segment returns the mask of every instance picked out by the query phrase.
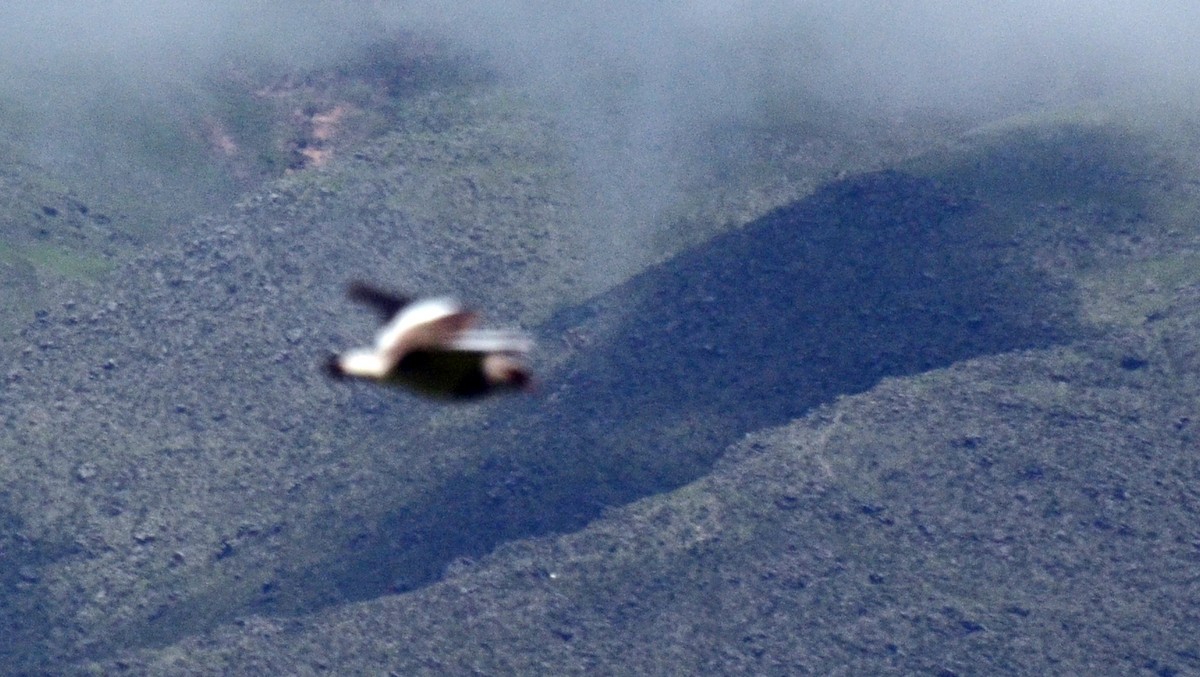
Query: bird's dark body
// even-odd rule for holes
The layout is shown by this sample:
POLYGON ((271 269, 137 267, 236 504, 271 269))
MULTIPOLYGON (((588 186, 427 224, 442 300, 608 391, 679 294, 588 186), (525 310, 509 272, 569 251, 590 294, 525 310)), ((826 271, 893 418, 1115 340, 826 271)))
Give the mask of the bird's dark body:
POLYGON ((482 355, 478 353, 417 350, 406 354, 388 376, 388 380, 404 385, 427 395, 443 398, 458 399, 479 397, 489 392, 492 388, 488 382, 482 368, 482 355))

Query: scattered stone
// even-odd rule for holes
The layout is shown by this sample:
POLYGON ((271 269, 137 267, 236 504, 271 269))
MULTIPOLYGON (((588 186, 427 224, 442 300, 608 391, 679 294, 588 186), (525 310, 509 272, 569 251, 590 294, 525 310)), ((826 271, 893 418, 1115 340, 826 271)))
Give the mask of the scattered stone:
POLYGON ((92 463, 86 462, 76 468, 76 476, 79 481, 86 482, 94 477, 98 474, 98 469, 92 463))
POLYGON ((1123 369, 1131 371, 1142 369, 1148 365, 1148 360, 1132 355, 1126 355, 1120 360, 1120 365, 1123 369))

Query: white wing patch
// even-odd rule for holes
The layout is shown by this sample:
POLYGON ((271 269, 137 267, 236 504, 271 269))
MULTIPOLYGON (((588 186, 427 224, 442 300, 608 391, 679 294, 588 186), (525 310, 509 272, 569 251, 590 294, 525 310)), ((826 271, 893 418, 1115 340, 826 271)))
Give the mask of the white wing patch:
POLYGON ((416 302, 405 308, 382 328, 376 337, 376 349, 380 351, 395 351, 402 342, 408 343, 408 338, 423 325, 428 325, 464 312, 461 306, 453 299, 445 298, 435 298, 416 302))

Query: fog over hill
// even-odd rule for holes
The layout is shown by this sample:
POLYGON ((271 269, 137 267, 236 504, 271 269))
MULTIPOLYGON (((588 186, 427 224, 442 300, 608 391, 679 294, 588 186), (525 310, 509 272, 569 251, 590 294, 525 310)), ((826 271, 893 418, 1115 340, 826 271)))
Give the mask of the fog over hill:
MULTIPOLYGON (((905 3, 784 1, 638 3, 624 0, 555 6, 537 2, 387 2, 376 0, 280 3, 220 1, 185 7, 159 0, 116 0, 97 5, 27 4, 9 10, 0 37, 3 53, 0 107, 12 109, 6 130, 34 160, 69 173, 100 163, 122 176, 169 183, 170 178, 128 168, 152 163, 144 129, 120 120, 217 106, 204 86, 217 64, 297 70, 332 63, 366 45, 405 30, 441 36, 530 91, 556 118, 576 149, 587 232, 584 249, 594 277, 609 284, 644 264, 644 246, 657 235, 661 213, 682 199, 699 166, 753 143, 753 138, 714 139, 702 132, 727 120, 768 117, 822 100, 850 124, 879 116, 967 117, 976 121, 1090 99, 1136 106, 1194 105, 1200 82, 1193 65, 1200 59, 1200 30, 1192 4, 1171 0, 1138 7, 1110 0, 1048 3, 1026 0, 997 6, 941 0, 905 3)), ((169 186, 182 203, 194 178, 169 186)))

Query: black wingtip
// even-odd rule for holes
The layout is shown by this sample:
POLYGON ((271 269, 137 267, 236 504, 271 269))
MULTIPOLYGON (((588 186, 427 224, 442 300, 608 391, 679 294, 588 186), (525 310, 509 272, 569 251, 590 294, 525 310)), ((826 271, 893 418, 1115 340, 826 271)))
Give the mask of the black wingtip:
POLYGON ((353 281, 348 285, 347 292, 348 299, 362 303, 375 309, 386 321, 412 302, 414 298, 382 289, 362 281, 353 281))

